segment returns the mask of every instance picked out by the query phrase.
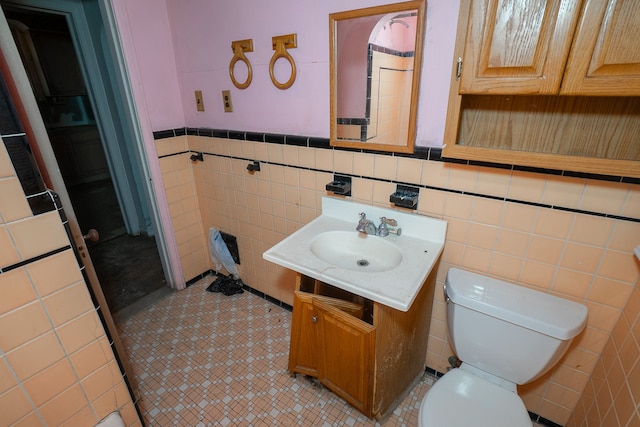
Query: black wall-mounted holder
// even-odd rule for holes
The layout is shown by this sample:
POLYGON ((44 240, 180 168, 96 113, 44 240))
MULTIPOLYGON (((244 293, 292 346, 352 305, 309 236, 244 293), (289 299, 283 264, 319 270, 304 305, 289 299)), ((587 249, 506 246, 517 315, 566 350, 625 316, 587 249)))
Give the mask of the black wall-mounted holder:
POLYGON ((193 154, 190 156, 190 160, 194 162, 197 161, 204 161, 203 154, 202 152, 195 152, 197 153, 193 154))
POLYGON ((333 181, 325 185, 326 190, 333 193, 337 195, 351 196, 351 177, 346 176, 334 175, 334 181, 333 181))
POLYGON ((406 186, 397 184, 396 192, 390 195, 390 201, 396 206, 415 210, 417 209, 419 194, 419 188, 406 186))
POLYGON ((248 165, 247 166, 247 170, 251 173, 253 173, 257 171, 260 171, 260 163, 257 161, 253 161, 253 163, 251 163, 248 165))

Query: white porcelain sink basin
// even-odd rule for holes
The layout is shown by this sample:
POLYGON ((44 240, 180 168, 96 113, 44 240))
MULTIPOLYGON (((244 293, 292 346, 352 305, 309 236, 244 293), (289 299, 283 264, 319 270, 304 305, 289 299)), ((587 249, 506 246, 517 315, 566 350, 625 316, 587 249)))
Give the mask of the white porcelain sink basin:
POLYGON ((367 273, 372 273, 390 270, 398 266, 403 258, 400 249, 394 244, 382 238, 361 233, 355 231, 329 231, 319 234, 311 241, 310 248, 314 255, 332 265, 350 270, 367 273))
POLYGON ((402 311, 408 310, 427 277, 434 267, 443 249, 447 225, 444 221, 405 211, 378 207, 330 197, 322 197, 322 215, 310 222, 265 252, 263 256, 266 260, 374 301, 402 311), (403 232, 400 236, 392 234, 386 237, 362 234, 355 230, 361 212, 366 213, 367 218, 378 224, 380 216, 396 219, 403 232))

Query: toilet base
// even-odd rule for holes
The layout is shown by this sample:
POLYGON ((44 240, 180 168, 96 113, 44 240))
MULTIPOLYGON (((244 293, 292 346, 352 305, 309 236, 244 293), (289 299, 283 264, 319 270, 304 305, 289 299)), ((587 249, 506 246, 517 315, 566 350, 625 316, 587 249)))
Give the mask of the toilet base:
POLYGON ((464 369, 457 368, 450 371, 437 381, 424 398, 420 407, 419 420, 419 427, 466 427, 470 426, 487 427, 531 427, 532 423, 524 404, 517 394, 487 380, 473 374, 464 369))

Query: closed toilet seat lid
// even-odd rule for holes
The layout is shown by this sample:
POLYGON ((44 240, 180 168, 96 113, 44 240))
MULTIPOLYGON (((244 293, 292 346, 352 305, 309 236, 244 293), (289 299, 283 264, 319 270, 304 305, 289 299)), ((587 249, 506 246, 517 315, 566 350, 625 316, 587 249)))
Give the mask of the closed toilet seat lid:
POLYGON ((504 427, 531 427, 532 423, 523 402, 518 395, 495 384, 459 369, 453 369, 439 379, 429 391, 423 400, 420 409, 420 426, 425 427, 467 427, 471 426, 504 427))

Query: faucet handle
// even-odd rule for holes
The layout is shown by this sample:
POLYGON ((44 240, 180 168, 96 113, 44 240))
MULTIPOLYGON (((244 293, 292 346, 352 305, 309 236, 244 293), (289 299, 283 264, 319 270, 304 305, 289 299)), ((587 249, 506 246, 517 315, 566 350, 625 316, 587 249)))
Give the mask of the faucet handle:
POLYGON ((359 213, 360 219, 360 221, 362 221, 366 219, 366 214, 364 212, 360 212, 362 213, 359 213))
POLYGON ((391 233, 400 236, 402 232, 401 228, 397 227, 397 221, 394 219, 383 217, 380 218, 381 222, 378 231, 377 235, 383 237, 387 236, 391 233), (389 228, 389 226, 394 227, 398 228, 389 228))
POLYGON ((380 219, 382 224, 386 224, 394 227, 397 226, 397 222, 396 220, 391 218, 381 217, 380 219))

